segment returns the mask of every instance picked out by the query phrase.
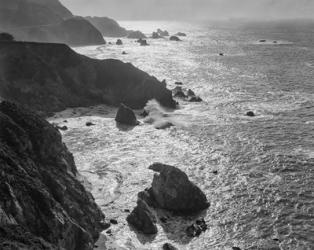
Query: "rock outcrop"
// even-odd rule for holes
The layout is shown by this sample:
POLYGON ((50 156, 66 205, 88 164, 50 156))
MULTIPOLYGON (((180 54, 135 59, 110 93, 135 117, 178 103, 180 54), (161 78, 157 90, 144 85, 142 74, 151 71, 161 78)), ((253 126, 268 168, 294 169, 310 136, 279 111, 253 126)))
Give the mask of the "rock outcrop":
POLYGON ((170 39, 170 41, 181 41, 181 39, 179 37, 175 36, 171 36, 170 39))
POLYGON ((131 109, 125 105, 124 104, 120 104, 120 106, 117 112, 115 119, 116 122, 127 125, 131 126, 135 126, 139 124, 139 122, 136 117, 132 109, 131 109))
POLYGON ((172 166, 162 164, 158 163, 155 163, 148 168, 156 172, 157 172, 154 176, 150 193, 158 207, 164 209, 177 213, 184 214, 194 214, 199 212, 209 207, 209 203, 204 193, 193 183, 189 180, 187 175, 179 169, 172 166))
POLYGON ((161 36, 169 36, 169 32, 166 30, 162 31, 164 30, 158 29, 157 28, 157 33, 161 36))
POLYGON ((128 223, 134 227, 137 230, 145 234, 155 234, 157 233, 156 220, 151 210, 151 209, 145 201, 140 198, 138 198, 137 205, 131 213, 127 218, 128 223))
POLYGON ((124 28, 119 25, 116 21, 110 18, 106 17, 93 17, 87 16, 89 17, 85 17, 88 21, 92 23, 102 34, 103 36, 112 37, 123 37, 127 36, 129 32, 124 28))
POLYGON ((136 39, 143 39, 147 37, 140 31, 129 31, 127 37, 127 38, 136 39))
POLYGON ((155 78, 127 63, 112 59, 102 60, 92 59, 76 53, 67 46, 63 44, 51 44, 16 42, 0 42, 0 97, 13 101, 18 102, 35 110, 47 113, 60 111, 70 107, 87 106, 103 104, 108 104, 118 106, 121 102, 134 109, 139 109, 144 107, 147 102, 152 99, 156 99, 161 105, 173 108, 175 108, 176 104, 172 97, 171 91, 167 89, 155 78))
POLYGON ((176 86, 172 91, 174 97, 184 99, 185 101, 192 102, 202 102, 202 99, 194 93, 195 92, 190 89, 187 89, 183 88, 180 86, 176 86))
POLYGON ((0 7, 0 29, 13 34, 16 40, 46 42, 53 42, 66 43, 70 45, 80 45, 101 44, 105 42, 100 32, 88 21, 80 17, 74 17, 72 13, 57 0, 2 0, 0 7))
POLYGON ((78 173, 72 155, 62 142, 61 135, 56 128, 40 117, 12 103, 2 102, 0 106, 0 226, 0 249, 79 249, 83 250, 93 249, 94 242, 96 241, 103 226, 102 222, 104 217, 94 200, 91 194, 87 192, 77 178, 78 173))

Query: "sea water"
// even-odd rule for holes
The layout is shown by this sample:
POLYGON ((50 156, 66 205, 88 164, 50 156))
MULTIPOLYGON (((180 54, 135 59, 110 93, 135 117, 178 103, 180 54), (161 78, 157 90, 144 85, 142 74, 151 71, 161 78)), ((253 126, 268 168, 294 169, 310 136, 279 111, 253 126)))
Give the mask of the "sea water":
POLYGON ((203 23, 163 22, 121 22, 128 29, 139 29, 149 34, 158 28, 166 29, 172 34, 179 31, 188 34, 179 42, 173 42, 166 39, 147 39, 150 46, 142 47, 132 39, 123 39, 123 46, 116 46, 114 38, 105 38, 114 44, 75 48, 77 52, 96 59, 114 58, 131 63, 161 80, 165 79, 170 89, 175 87, 174 82, 179 81, 192 90, 205 101, 198 103, 188 103, 181 100, 179 109, 172 112, 164 110, 155 101, 149 104, 162 118, 165 113, 176 126, 165 130, 157 130, 153 124, 142 122, 140 126, 129 129, 118 127, 114 120, 116 109, 103 106, 88 109, 78 108, 60 113, 52 120, 61 123, 67 118, 69 130, 62 133, 66 144, 74 155, 77 166, 89 189, 108 219, 115 218, 119 224, 111 226, 111 234, 104 232, 96 249, 105 249, 104 244, 110 249, 160 249, 164 243, 169 242, 180 249, 230 249, 235 246, 245 249, 314 249, 314 23, 304 21, 292 22, 238 22, 234 21, 203 23), (205 192, 211 204, 204 216, 209 229, 197 238, 188 238, 185 234, 185 229, 196 218, 172 218, 165 224, 158 224, 158 234, 153 237, 145 237, 127 226, 125 209, 132 210, 136 204, 137 193, 151 185, 153 174, 147 167, 154 162, 159 162, 176 166, 186 172, 191 180, 205 192), (248 111, 256 113, 255 117, 245 116, 248 111), (84 126, 87 121, 94 122, 95 126, 84 126))

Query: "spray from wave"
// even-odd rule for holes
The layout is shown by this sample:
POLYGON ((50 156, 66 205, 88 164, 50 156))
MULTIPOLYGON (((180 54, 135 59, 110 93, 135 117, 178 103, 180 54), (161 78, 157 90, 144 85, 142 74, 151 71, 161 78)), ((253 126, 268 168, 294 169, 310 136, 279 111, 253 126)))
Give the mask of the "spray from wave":
POLYGON ((175 126, 178 127, 185 127, 189 124, 185 116, 181 114, 177 114, 176 112, 168 112, 155 100, 150 100, 145 107, 145 109, 148 114, 148 116, 144 118, 144 122, 149 124, 153 124, 156 129, 164 129, 175 126))

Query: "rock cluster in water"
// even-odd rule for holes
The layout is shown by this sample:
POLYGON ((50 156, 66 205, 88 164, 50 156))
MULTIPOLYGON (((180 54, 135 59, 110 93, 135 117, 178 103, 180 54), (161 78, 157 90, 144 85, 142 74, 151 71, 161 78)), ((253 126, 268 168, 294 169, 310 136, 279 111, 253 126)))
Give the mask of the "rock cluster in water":
POLYGON ((103 227, 104 216, 96 204, 91 194, 87 192, 77 178, 78 173, 72 155, 62 142, 61 135, 56 128, 40 117, 14 104, 3 101, 0 105, 0 226, 0 249, 80 249, 84 250, 92 249, 103 227))
MULTIPOLYGON (((185 101, 192 102, 202 102, 202 99, 198 96, 190 89, 186 89, 180 86, 176 86, 172 91, 173 95, 173 97, 184 99, 185 101)), ((180 85, 182 84, 178 84, 176 85, 180 85)))
MULTIPOLYGON (((186 216, 196 214, 208 208, 209 207, 209 203, 204 193, 194 184, 190 181, 185 173, 175 167, 158 163, 155 163, 148 168, 156 172, 157 172, 154 176, 152 187, 138 194, 138 199, 137 206, 129 216, 128 215, 127 221, 138 230, 146 234, 153 234, 157 233, 155 216, 151 208, 160 208, 178 214, 186 216)), ((203 224, 201 229, 205 229, 203 224)))

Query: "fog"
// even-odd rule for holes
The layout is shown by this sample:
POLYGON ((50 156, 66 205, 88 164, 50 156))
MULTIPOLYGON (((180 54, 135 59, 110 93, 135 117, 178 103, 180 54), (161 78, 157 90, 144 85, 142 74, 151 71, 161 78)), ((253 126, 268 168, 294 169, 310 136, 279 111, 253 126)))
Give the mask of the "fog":
POLYGON ((215 19, 243 18, 254 19, 261 19, 265 20, 272 19, 313 18, 314 8, 314 0, 59 0, 74 13, 78 15, 86 15, 107 16, 115 18, 119 20, 129 20, 133 19, 142 20, 155 20, 172 19, 176 20, 187 19, 194 19, 198 20, 215 19))

